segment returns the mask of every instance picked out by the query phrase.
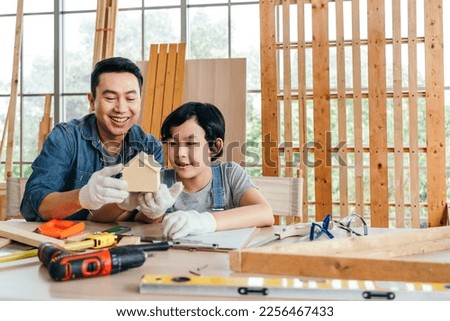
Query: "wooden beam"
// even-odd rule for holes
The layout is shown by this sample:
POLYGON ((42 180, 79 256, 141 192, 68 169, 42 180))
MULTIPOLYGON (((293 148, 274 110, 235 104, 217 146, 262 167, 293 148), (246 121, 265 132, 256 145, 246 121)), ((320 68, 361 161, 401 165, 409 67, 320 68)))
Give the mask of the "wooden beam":
POLYGON ((445 119, 444 84, 444 76, 443 67, 444 63, 443 54, 443 5, 442 0, 437 0, 433 1, 425 1, 425 63, 427 67, 425 76, 426 94, 426 117, 427 139, 427 187, 428 209, 428 226, 439 226, 445 224, 445 208, 447 200, 446 171, 446 152, 445 133, 446 123, 445 119))
POLYGON ((47 136, 51 130, 52 126, 52 117, 50 117, 51 107, 51 103, 52 95, 49 94, 45 96, 44 111, 43 117, 39 125, 38 149, 38 153, 39 153, 47 136))
POLYGON ((388 202, 387 137, 386 90, 386 64, 385 41, 385 18, 384 0, 368 0, 367 6, 368 14, 368 49, 369 87, 369 133, 370 155, 370 179, 371 227, 389 227, 388 202))
POLYGON ((277 97, 278 87, 275 28, 275 0, 260 0, 260 34, 264 35, 261 39, 260 47, 261 55, 261 86, 262 110, 261 114, 262 130, 262 153, 263 157, 262 172, 264 176, 279 176, 280 172, 280 165, 278 152, 279 138, 279 118, 277 97))
POLYGON ((37 247, 43 242, 50 242, 61 245, 66 241, 58 239, 39 234, 34 232, 28 231, 18 228, 12 226, 6 222, 0 222, 0 237, 2 237, 32 246, 37 247))
POLYGON ((330 139, 331 126, 330 117, 330 79, 329 60, 328 33, 328 0, 312 0, 313 42, 312 54, 313 58, 313 72, 314 134, 314 142, 315 150, 314 154, 315 184, 316 220, 322 221, 326 215, 332 212, 331 154, 329 148, 331 144, 330 139))
POLYGON ((237 272, 291 275, 309 277, 316 277, 349 279, 438 282, 447 282, 450 278, 450 263, 416 260, 412 255, 435 252, 445 250, 450 250, 450 227, 446 226, 426 229, 398 230, 388 230, 386 234, 380 234, 331 240, 279 245, 230 252, 230 269, 237 272))
MULTIPOLYGON (((7 118, 8 118, 7 129, 8 129, 6 150, 5 173, 5 181, 6 179, 6 174, 12 171, 14 139, 15 130, 16 108, 17 99, 18 81, 18 73, 20 61, 21 47, 22 30, 23 16, 23 0, 17 0, 17 12, 16 17, 15 38, 13 60, 13 65, 11 83, 10 99, 7 118)), ((3 139, 2 141, 2 148, 3 146, 3 139)), ((5 127, 6 129, 6 122, 5 127)))

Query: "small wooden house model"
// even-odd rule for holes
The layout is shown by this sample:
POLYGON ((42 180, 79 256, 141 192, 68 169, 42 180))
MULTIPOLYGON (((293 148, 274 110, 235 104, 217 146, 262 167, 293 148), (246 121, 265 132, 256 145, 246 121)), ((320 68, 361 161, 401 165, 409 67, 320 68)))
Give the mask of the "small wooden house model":
POLYGON ((153 192, 159 189, 160 181, 160 177, 161 165, 156 162, 153 155, 149 155, 142 151, 127 163, 122 171, 122 177, 128 184, 127 192, 153 192))

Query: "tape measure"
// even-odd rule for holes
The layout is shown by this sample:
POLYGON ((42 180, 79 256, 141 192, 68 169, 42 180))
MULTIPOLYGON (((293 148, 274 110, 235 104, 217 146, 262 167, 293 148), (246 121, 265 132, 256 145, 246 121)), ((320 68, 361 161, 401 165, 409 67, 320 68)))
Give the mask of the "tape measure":
POLYGON ((140 284, 140 293, 153 293, 172 295, 189 295, 238 297, 247 296, 262 299, 317 299, 340 300, 344 299, 357 300, 377 299, 388 300, 398 299, 403 300, 407 299, 434 300, 450 300, 450 285, 441 283, 421 283, 382 281, 327 279, 316 280, 295 278, 246 277, 207 276, 151 275, 147 274, 142 277, 140 284))

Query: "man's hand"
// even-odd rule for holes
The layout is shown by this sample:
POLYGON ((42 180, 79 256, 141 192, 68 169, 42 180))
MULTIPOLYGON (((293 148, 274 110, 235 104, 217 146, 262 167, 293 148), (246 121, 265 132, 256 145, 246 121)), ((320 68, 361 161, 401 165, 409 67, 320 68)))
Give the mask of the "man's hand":
POLYGON ((123 180, 111 177, 112 176, 120 173, 123 168, 124 164, 119 164, 114 166, 106 167, 92 174, 92 175, 87 184, 80 189, 79 196, 79 202, 83 209, 96 210, 102 207, 103 205, 111 203, 122 203, 130 194, 126 191, 127 183, 123 180))
POLYGON ((214 217, 211 213, 207 212, 199 213, 193 209, 189 211, 177 211, 171 214, 167 215, 164 219, 162 223, 163 227, 163 235, 170 238, 174 239, 181 238, 190 234, 203 234, 213 232, 216 230, 216 221, 214 217))
POLYGON ((168 208, 172 207, 178 197, 182 191, 184 187, 181 182, 176 182, 171 188, 167 188, 167 185, 161 184, 158 191, 141 194, 138 198, 140 207, 142 213, 151 219, 155 219, 161 216, 165 213, 168 208))

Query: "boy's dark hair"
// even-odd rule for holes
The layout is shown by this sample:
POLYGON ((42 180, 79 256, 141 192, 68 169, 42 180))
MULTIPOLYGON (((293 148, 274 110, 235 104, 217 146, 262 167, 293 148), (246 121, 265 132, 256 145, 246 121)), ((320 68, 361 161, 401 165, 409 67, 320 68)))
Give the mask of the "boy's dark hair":
POLYGON ((225 121, 223 115, 217 107, 210 103, 192 102, 187 102, 176 109, 170 114, 167 117, 164 121, 161 128, 161 139, 164 144, 168 139, 172 138, 171 128, 182 124, 191 118, 195 118, 200 127, 202 127, 205 132, 205 138, 211 151, 216 152, 210 161, 214 161, 223 155, 223 147, 219 150, 216 149, 216 141, 219 137, 224 142, 225 132, 225 121))
POLYGON ((104 73, 115 72, 128 72, 134 74, 138 80, 139 84, 140 93, 142 92, 143 78, 141 71, 137 65, 130 60, 126 58, 120 57, 112 57, 100 61, 96 64, 94 69, 91 74, 91 92, 95 99, 96 93, 96 88, 99 83, 99 79, 100 75, 104 73))

